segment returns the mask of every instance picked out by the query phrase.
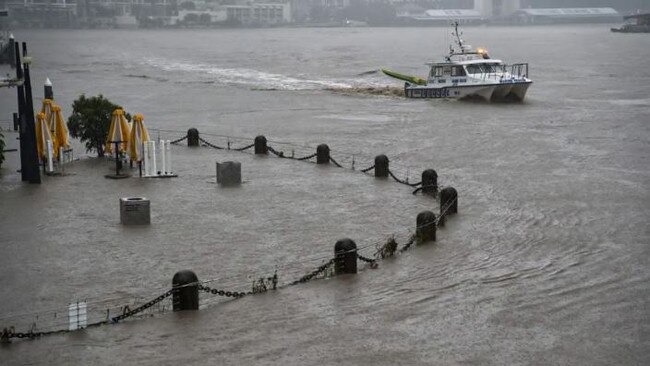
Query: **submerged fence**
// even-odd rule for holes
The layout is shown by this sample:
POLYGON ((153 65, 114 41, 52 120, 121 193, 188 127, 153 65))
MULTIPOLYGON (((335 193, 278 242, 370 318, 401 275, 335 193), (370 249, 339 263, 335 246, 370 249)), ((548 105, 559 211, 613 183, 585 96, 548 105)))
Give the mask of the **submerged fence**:
MULTIPOLYGON (((409 171, 392 170, 387 155, 376 155, 374 164, 357 170, 355 155, 338 160, 334 158, 328 146, 324 144, 318 145, 315 151, 308 148, 284 143, 271 143, 263 136, 257 136, 252 143, 246 143, 246 139, 217 135, 205 135, 222 140, 225 144, 211 142, 201 137, 197 129, 190 129, 185 135, 173 140, 171 144, 179 144, 187 140, 187 146, 203 146, 219 150, 230 150, 244 152, 251 151, 255 154, 272 154, 279 158, 314 162, 318 164, 332 164, 341 168, 346 167, 369 175, 372 170, 376 178, 390 178, 413 189, 413 195, 419 192, 440 202, 438 216, 429 210, 417 214, 415 226, 392 234, 389 238, 370 241, 358 247, 354 241, 348 238, 339 240, 334 244, 334 255, 321 255, 304 259, 301 265, 290 263, 277 268, 271 273, 243 281, 230 276, 201 280, 191 271, 179 271, 172 277, 172 287, 159 289, 137 298, 88 299, 71 304, 67 307, 5 316, 0 316, 0 324, 3 324, 0 341, 6 343, 16 338, 38 338, 46 335, 69 332, 84 328, 118 323, 126 319, 152 316, 170 311, 197 310, 200 304, 200 293, 211 298, 202 302, 205 307, 219 299, 226 298, 235 300, 243 297, 305 283, 315 279, 332 277, 336 275, 357 273, 358 260, 374 269, 381 260, 408 251, 413 245, 436 240, 437 228, 443 226, 447 217, 458 212, 458 195, 453 187, 439 187, 437 171, 430 169, 423 170, 420 182, 413 183, 409 181, 409 171), (312 270, 305 273, 304 263, 315 263, 312 270)), ((158 132, 176 133, 180 131, 158 130, 158 132)))

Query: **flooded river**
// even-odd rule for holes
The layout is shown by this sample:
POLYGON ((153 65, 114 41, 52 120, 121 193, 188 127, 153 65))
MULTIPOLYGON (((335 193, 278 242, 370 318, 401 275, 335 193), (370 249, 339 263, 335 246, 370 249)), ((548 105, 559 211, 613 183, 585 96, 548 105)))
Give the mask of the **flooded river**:
MULTIPOLYGON (((228 135, 235 147, 248 145, 256 135, 264 134, 274 147, 303 156, 313 152, 317 144, 328 143, 335 159, 348 168, 355 161, 356 171, 234 152, 174 146, 174 163, 179 177, 167 180, 105 180, 110 164, 93 158, 76 161, 64 177, 45 177, 41 187, 20 184, 13 152, 0 173, 0 327, 15 325, 20 330, 66 328, 68 302, 87 299, 93 321, 124 304, 140 304, 166 291, 176 270, 191 269, 217 289, 247 291, 254 279, 278 273, 281 284, 293 281, 330 259, 336 239, 352 237, 366 256, 391 235, 404 244, 420 211, 439 208, 432 198, 412 195, 410 187, 360 174, 376 154, 387 154, 397 175, 418 181, 422 169, 436 168, 441 182, 459 191, 459 213, 438 231, 438 242, 418 246, 371 269, 360 264, 360 274, 318 280, 232 301, 202 293, 200 312, 170 313, 168 299, 148 318, 0 345, 1 364, 184 364, 353 365, 647 365, 650 361, 650 225, 650 57, 650 38, 641 34, 612 34, 607 25, 547 27, 481 27, 464 29, 466 41, 509 63, 528 62, 534 83, 522 105, 406 99, 393 92, 403 85, 378 73, 380 67, 420 76, 426 75, 425 62, 441 58, 448 49, 449 30, 441 28, 387 28, 131 31, 16 31, 16 39, 29 41, 35 93, 40 99, 45 78, 53 80, 55 97, 67 118, 78 94, 102 94, 131 113, 142 113, 153 137, 177 138, 194 126, 212 143, 226 145, 228 135), (118 197, 145 196, 152 200, 152 226, 137 228, 119 226, 118 197), (245 184, 226 190, 214 185, 214 161, 240 160, 245 184)), ((15 108, 15 90, 0 90, 3 129, 15 108)), ((4 132, 10 147, 15 147, 14 133, 4 132)), ((82 145, 75 145, 76 156, 84 155, 82 145)))

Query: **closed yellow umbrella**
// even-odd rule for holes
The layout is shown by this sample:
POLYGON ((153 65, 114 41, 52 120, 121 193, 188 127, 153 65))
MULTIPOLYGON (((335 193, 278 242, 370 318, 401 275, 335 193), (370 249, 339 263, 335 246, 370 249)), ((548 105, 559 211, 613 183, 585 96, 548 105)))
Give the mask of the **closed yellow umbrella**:
POLYGON ((125 152, 127 148, 127 142, 129 138, 130 130, 122 109, 117 109, 112 112, 112 117, 108 135, 106 139, 105 151, 109 153, 113 153, 113 142, 118 141, 123 141, 118 146, 119 152, 125 152))
POLYGON ((52 112, 53 100, 49 99, 44 99, 42 102, 42 107, 40 112, 45 114, 43 115, 45 115, 44 119, 47 124, 48 122, 48 126, 52 131, 52 125, 50 125, 50 120, 52 112))
MULTIPOLYGON (((36 135, 37 151, 39 159, 43 159, 47 158, 47 141, 52 141, 52 145, 55 145, 54 141, 46 122, 44 113, 40 113, 36 116, 37 118, 35 131, 36 135)), ((54 150, 52 155, 56 156, 56 150, 54 150)))
POLYGON ((128 152, 132 161, 136 161, 140 162, 143 158, 143 146, 144 142, 149 141, 148 133, 143 121, 143 116, 140 114, 135 114, 133 117, 133 124, 131 129, 131 133, 128 141, 128 152))
POLYGON ((66 149, 69 148, 69 133, 63 119, 60 106, 52 104, 51 110, 51 120, 48 124, 52 133, 54 141, 54 150, 58 153, 60 146, 66 149))

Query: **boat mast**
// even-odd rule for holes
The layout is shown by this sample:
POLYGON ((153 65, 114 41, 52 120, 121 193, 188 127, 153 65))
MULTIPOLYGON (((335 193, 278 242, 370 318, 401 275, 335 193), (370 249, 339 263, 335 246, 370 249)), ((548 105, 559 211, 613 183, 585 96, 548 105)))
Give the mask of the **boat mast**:
MULTIPOLYGON (((452 31, 452 36, 456 37, 456 42, 462 54, 464 51, 463 45, 463 41, 461 38, 462 32, 458 30, 459 23, 460 22, 456 21, 452 24, 454 28, 454 31, 452 31)), ((453 49, 451 45, 450 44, 451 51, 453 54, 453 49)))

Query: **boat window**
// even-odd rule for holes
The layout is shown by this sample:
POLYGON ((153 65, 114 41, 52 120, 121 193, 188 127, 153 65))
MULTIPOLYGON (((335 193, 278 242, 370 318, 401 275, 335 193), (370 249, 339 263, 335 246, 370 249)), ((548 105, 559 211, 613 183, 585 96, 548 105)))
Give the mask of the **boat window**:
POLYGON ((481 74, 482 72, 482 71, 479 65, 473 64, 467 66, 467 73, 470 74, 481 74))
POLYGON ((442 76, 443 72, 442 71, 442 67, 433 67, 431 71, 431 76, 438 77, 442 76))
POLYGON ((464 76, 466 75, 464 69, 463 70, 462 66, 453 66, 451 72, 451 76, 464 76))
POLYGON ((447 66, 443 68, 443 75, 451 75, 451 67, 447 66))
POLYGON ((483 70, 483 72, 488 73, 492 73, 496 72, 496 70, 494 66, 490 64, 482 64, 481 66, 483 70))

